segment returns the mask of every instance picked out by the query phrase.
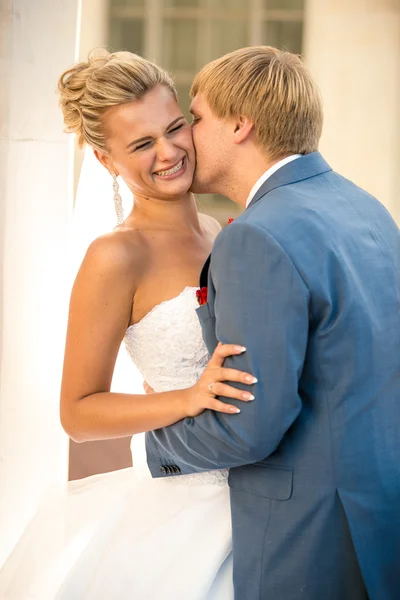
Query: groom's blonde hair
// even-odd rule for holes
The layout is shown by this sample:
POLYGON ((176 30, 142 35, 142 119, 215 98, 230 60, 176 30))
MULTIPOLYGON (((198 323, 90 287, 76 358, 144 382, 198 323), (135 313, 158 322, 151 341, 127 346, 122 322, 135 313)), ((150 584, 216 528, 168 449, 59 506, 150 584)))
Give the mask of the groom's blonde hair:
POLYGON ((273 159, 289 154, 306 154, 317 150, 322 130, 323 119, 322 100, 318 87, 300 57, 291 53, 267 46, 255 46, 237 50, 207 64, 196 76, 192 84, 191 93, 192 98, 199 93, 204 97, 215 116, 221 119, 244 116, 253 121, 256 138, 262 149, 273 159))

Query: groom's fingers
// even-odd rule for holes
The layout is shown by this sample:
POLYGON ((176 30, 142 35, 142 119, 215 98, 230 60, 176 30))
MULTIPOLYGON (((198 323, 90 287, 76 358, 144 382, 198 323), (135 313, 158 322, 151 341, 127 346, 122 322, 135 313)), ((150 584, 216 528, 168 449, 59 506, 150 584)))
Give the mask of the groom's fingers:
POLYGON ((247 350, 242 346, 234 344, 218 344, 208 364, 214 367, 222 366, 225 359, 229 356, 241 354, 247 350))

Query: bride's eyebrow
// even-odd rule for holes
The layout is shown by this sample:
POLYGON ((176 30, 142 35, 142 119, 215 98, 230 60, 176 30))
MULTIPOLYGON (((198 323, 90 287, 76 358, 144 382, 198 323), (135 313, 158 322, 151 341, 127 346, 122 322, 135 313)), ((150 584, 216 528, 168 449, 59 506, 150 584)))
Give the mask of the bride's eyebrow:
POLYGON ((176 119, 169 124, 166 129, 166 131, 183 119, 185 118, 184 115, 182 115, 176 119))
MULTIPOLYGON (((127 149, 128 150, 133 146, 134 146, 142 142, 152 139, 152 137, 150 136, 144 136, 144 137, 137 139, 133 141, 128 144, 127 149)), ((167 131, 173 126, 183 119, 186 118, 182 115, 173 121, 167 126, 165 131, 167 131)))

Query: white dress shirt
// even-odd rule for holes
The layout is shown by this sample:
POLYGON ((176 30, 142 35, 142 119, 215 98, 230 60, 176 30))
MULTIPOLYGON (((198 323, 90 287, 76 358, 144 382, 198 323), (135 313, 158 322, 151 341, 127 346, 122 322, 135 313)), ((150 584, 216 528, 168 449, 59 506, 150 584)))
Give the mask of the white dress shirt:
POLYGON ((252 188, 246 202, 246 209, 254 197, 257 192, 268 178, 279 169, 285 165, 300 157, 300 154, 294 154, 296 155, 291 155, 281 160, 275 164, 266 171, 261 176, 256 182, 252 188))

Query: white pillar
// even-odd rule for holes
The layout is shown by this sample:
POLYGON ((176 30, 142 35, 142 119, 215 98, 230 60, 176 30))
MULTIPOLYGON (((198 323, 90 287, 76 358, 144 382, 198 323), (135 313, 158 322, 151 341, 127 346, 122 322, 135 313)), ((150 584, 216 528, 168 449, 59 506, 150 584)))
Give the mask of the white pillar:
POLYGON ((42 494, 52 484, 66 480, 68 441, 59 424, 59 391, 66 323, 69 279, 66 275, 69 219, 72 207, 72 143, 64 132, 56 91, 58 77, 75 59, 76 37, 79 0, 38 0, 32 3, 25 0, 1 0, 1 77, 2 97, 0 133, 0 281, 2 290, 0 320, 0 566, 33 513, 42 494))
POLYGON ((146 14, 145 17, 145 47, 144 56, 149 60, 153 61, 158 64, 161 64, 162 60, 163 46, 163 5, 164 3, 159 0, 146 0, 145 5, 146 14))
POLYGON ((82 9, 81 12, 81 22, 79 39, 78 60, 86 60, 89 52, 97 47, 107 47, 109 42, 109 6, 110 0, 81 0, 82 9))
MULTIPOLYGON (((102 47, 107 48, 109 44, 109 20, 110 0, 80 0, 81 7, 77 43, 77 60, 82 61, 86 61, 90 52, 95 49, 102 47)), ((78 146, 77 141, 75 141, 74 152, 74 199, 76 195, 78 182, 83 160, 83 152, 78 146)))
POLYGON ((331 166, 377 197, 392 213, 400 224, 400 4, 399 0, 306 0, 305 19, 305 42, 304 46, 306 59, 318 82, 324 98, 325 114, 325 123, 321 149, 331 166))

